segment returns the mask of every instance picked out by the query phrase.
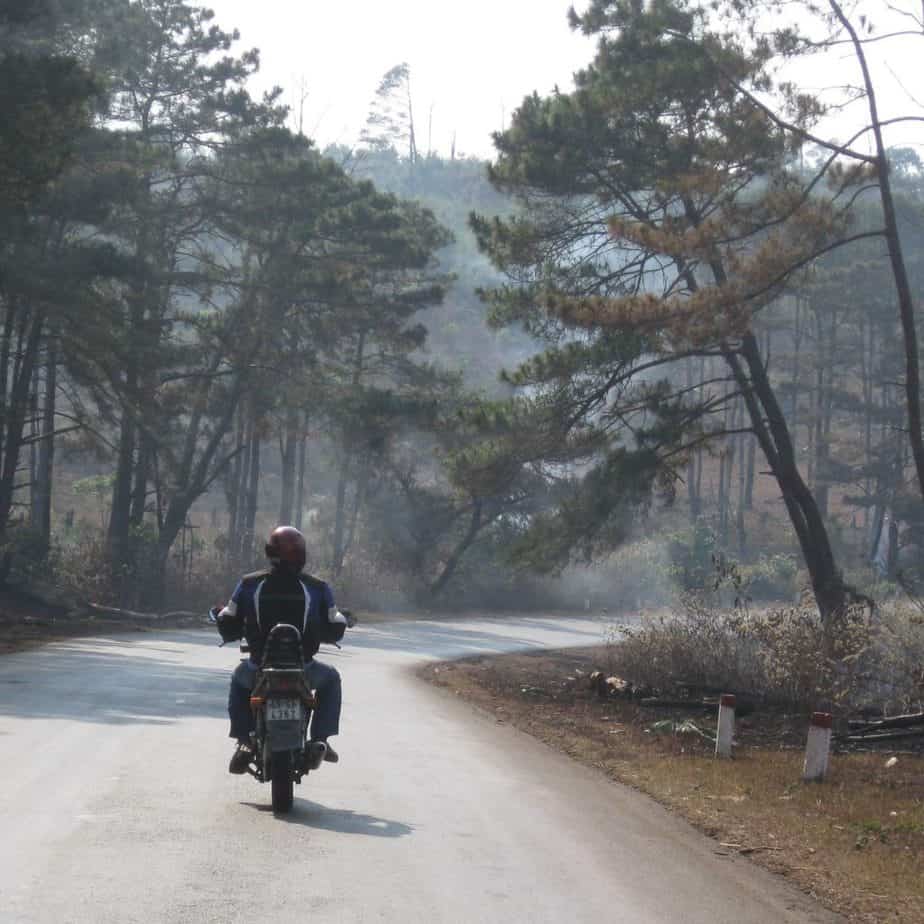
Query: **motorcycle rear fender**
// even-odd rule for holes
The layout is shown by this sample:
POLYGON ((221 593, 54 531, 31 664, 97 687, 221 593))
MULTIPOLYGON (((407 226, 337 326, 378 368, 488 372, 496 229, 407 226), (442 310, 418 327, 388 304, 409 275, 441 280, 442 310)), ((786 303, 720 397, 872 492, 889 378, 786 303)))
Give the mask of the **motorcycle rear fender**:
POLYGON ((291 694, 298 696, 309 710, 316 707, 316 693, 308 688, 303 671, 290 669, 278 669, 268 668, 260 671, 252 695, 259 700, 272 691, 285 691, 291 694))
POLYGON ((265 748, 272 753, 293 750, 300 751, 304 748, 305 740, 305 730, 306 724, 304 720, 289 720, 281 721, 266 721, 266 729, 265 748))

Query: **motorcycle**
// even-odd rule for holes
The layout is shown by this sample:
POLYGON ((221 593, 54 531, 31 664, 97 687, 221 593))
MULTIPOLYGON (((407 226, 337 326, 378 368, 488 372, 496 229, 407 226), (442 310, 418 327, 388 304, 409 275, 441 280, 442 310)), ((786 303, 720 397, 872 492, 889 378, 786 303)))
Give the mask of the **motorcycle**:
MULTIPOLYGON (((285 814, 292 808, 295 786, 312 770, 317 769, 323 756, 313 753, 308 737, 311 714, 317 703, 316 692, 307 686, 301 631, 291 624, 279 623, 268 634, 250 698, 250 706, 254 716, 254 728, 250 736, 250 747, 253 757, 247 771, 261 783, 270 782, 273 814, 285 814)), ((217 624, 219 608, 215 607, 209 611, 209 623, 217 624)), ((351 613, 344 611, 348 626, 357 622, 351 613)), ((242 654, 249 654, 249 646, 242 640, 240 647, 242 654)))

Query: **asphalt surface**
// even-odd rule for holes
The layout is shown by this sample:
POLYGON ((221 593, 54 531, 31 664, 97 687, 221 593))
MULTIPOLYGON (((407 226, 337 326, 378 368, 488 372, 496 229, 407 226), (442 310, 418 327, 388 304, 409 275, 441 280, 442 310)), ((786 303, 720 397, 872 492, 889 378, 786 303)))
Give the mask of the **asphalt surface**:
POLYGON ((219 649, 210 630, 71 641, 0 658, 0 919, 14 924, 333 921, 454 922, 807 922, 836 921, 801 894, 743 859, 716 856, 715 844, 642 797, 415 679, 407 668, 422 660, 526 648, 593 644, 603 639, 599 623, 513 618, 455 622, 399 622, 359 627, 348 634, 346 646, 321 656, 342 671, 346 696, 338 766, 326 765, 296 788, 294 812, 283 820, 269 812, 269 787, 226 772, 230 752, 225 712, 228 677, 238 657, 235 647, 219 649))

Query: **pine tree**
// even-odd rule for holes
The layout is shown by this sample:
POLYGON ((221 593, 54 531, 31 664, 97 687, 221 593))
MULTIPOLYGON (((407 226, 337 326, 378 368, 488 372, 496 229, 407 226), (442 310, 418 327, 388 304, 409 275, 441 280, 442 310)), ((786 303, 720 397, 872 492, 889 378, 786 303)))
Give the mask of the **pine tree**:
POLYGON ((188 318, 186 304, 206 297, 211 281, 208 249, 199 249, 209 225, 208 202, 202 195, 214 151, 250 125, 278 121, 283 114, 271 104, 254 105, 242 85, 258 66, 258 54, 251 50, 236 58, 227 55, 238 36, 214 26, 212 12, 177 0, 142 0, 125 8, 113 34, 113 57, 120 65, 110 80, 112 99, 107 116, 124 138, 124 157, 134 168, 133 196, 114 216, 107 229, 133 257, 139 269, 124 295, 123 315, 119 329, 122 370, 112 384, 120 407, 118 451, 108 534, 114 569, 131 573, 135 565, 131 537, 144 521, 159 445, 165 440, 175 408, 161 388, 161 370, 174 362, 185 363, 182 346, 175 361, 171 358, 188 318))
POLYGON ((800 471, 792 437, 754 327, 754 319, 797 270, 846 236, 850 191, 859 177, 855 172, 841 176, 831 196, 809 200, 788 166, 792 150, 787 136, 740 86, 768 87, 765 47, 745 48, 733 30, 719 31, 696 5, 679 2, 595 2, 573 24, 601 37, 594 63, 577 74, 574 93, 525 99, 507 131, 495 137, 500 156, 491 174, 498 185, 519 195, 527 209, 524 217, 506 221, 473 219, 482 244, 518 285, 493 293, 496 321, 521 321, 553 343, 545 355, 520 371, 514 383, 566 395, 567 418, 587 428, 601 441, 605 459, 588 482, 605 500, 595 508, 584 506, 590 533, 607 525, 603 512, 624 516, 625 490, 602 491, 609 482, 643 489, 677 477, 677 466, 696 443, 742 428, 708 423, 729 398, 741 398, 747 411, 746 429, 754 434, 775 478, 801 548, 822 616, 829 623, 852 598, 842 579, 818 503, 800 471), (696 400, 669 367, 692 356, 721 357, 730 387, 717 394, 707 385, 696 400))

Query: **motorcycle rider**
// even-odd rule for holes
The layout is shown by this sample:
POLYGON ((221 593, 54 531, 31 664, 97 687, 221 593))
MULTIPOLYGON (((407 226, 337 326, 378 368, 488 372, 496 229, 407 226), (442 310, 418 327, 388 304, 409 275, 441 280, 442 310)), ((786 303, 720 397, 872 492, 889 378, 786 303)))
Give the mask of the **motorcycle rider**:
POLYGON ((306 682, 317 693, 317 705, 312 714, 307 769, 316 769, 324 761, 336 763, 340 757, 327 740, 338 733, 342 698, 341 679, 337 669, 314 659, 321 642, 331 643, 339 641, 352 621, 336 609, 329 584, 302 572, 306 562, 306 543, 302 532, 291 526, 279 526, 273 530, 265 547, 270 569, 246 575, 240 580, 229 602, 217 615, 218 627, 224 641, 246 639, 250 649, 249 659, 241 661, 233 673, 229 692, 228 709, 231 725, 230 734, 238 743, 229 765, 229 773, 244 774, 253 756, 249 742, 254 723, 249 701, 261 660, 265 642, 271 628, 278 623, 292 624, 302 632, 306 682))

